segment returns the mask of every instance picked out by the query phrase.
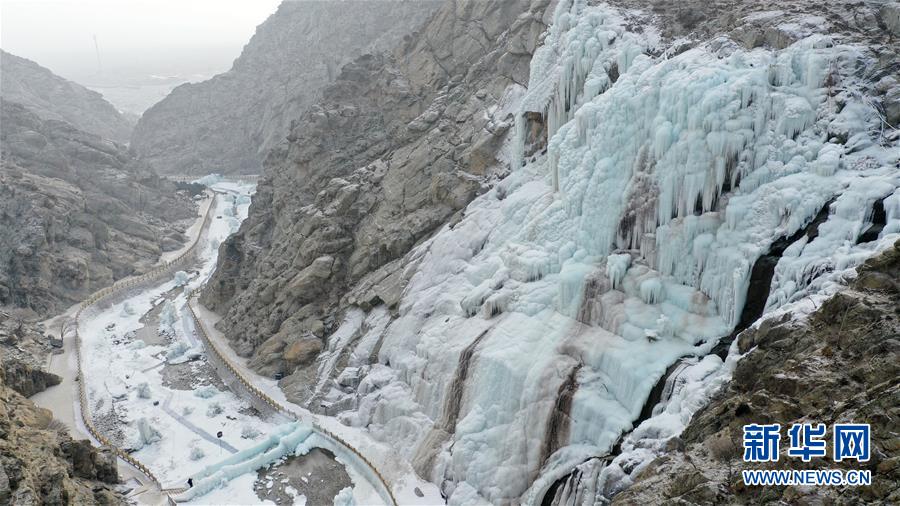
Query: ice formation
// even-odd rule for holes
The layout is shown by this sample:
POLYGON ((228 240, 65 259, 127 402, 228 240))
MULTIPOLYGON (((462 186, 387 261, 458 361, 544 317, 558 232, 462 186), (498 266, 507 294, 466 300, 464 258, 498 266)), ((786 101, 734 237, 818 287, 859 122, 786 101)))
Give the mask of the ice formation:
MULTIPOLYGON (((177 271, 174 276, 175 286, 179 287, 184 286, 189 282, 190 278, 189 274, 184 271, 177 271)), ((231 209, 230 207, 225 209, 231 209)))
POLYGON ((162 436, 158 430, 154 427, 147 418, 140 418, 137 422, 137 435, 136 444, 132 445, 132 449, 139 449, 146 445, 152 444, 161 440, 162 436))
POLYGON ((200 497, 225 484, 232 479, 243 474, 251 473, 276 461, 288 455, 293 455, 301 445, 313 432, 311 427, 298 422, 294 422, 277 427, 261 442, 255 445, 230 456, 194 475, 194 487, 189 489, 178 497, 179 501, 185 501, 200 497))
POLYGON ((147 382, 143 382, 138 385, 137 389, 138 397, 144 399, 151 399, 151 390, 149 385, 147 382))
MULTIPOLYGON (((421 475, 440 484, 452 503, 503 502, 540 503, 550 488, 576 473, 598 495, 627 483, 625 459, 641 460, 637 438, 661 441, 678 433, 712 387, 727 379, 729 363, 708 355, 720 338, 729 334, 741 320, 753 265, 777 240, 796 237, 779 260, 769 293, 768 311, 812 293, 900 237, 898 147, 879 137, 877 116, 862 98, 867 90, 854 76, 872 57, 864 50, 815 34, 779 51, 743 48, 719 38, 672 57, 647 55, 648 41, 627 31, 624 19, 611 8, 561 0, 543 45, 533 57, 529 87, 520 104, 512 174, 470 204, 460 222, 447 227, 409 254, 413 272, 394 319, 356 340, 335 339, 335 347, 352 346, 351 357, 365 357, 378 348, 378 365, 350 360, 360 373, 358 410, 340 417, 403 449, 421 475), (652 389, 670 366, 684 357, 698 357, 669 390, 670 401, 632 433, 652 389), (523 163, 524 132, 536 116, 544 119, 549 136, 547 153, 523 163), (858 241, 873 222, 872 207, 880 201, 887 223, 871 240, 858 241), (609 453, 626 434, 619 462, 609 453), (824 210, 825 220, 814 230, 805 228, 824 210)), ((318 372, 331 374, 335 363, 323 358, 318 372)))
POLYGON ((134 314, 134 310, 130 304, 126 303, 122 305, 122 309, 120 314, 122 317, 126 317, 130 316, 134 314))
POLYGON ((241 428, 241 438, 246 439, 256 439, 260 434, 259 430, 254 427, 249 425, 245 425, 245 426, 241 428))
POLYGON ((216 387, 212 385, 206 385, 194 389, 193 392, 194 396, 205 399, 208 399, 213 397, 220 393, 216 387))
POLYGON ((174 306, 171 301, 167 300, 164 304, 159 317, 159 328, 158 326, 159 333, 168 336, 172 336, 176 334, 173 326, 177 319, 177 317, 174 306))
POLYGON ((334 506, 356 506, 356 501, 354 500, 352 488, 348 487, 345 487, 338 492, 333 501, 334 506))
POLYGON ((206 413, 206 417, 213 417, 217 416, 223 412, 223 407, 218 403, 213 401, 208 407, 206 413))
POLYGON ((192 182, 199 184, 210 187, 224 180, 223 176, 219 174, 209 174, 198 179, 192 182))

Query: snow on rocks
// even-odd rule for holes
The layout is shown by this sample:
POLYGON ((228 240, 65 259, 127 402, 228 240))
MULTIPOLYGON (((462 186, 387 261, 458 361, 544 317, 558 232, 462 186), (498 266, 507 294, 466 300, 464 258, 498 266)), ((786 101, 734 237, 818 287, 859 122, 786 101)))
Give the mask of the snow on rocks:
POLYGON ((340 491, 334 498, 334 506, 354 506, 357 504, 353 496, 353 491, 351 487, 346 487, 340 491))
POLYGON ((207 399, 214 397, 221 392, 214 386, 212 385, 206 385, 197 388, 193 390, 193 394, 197 397, 207 399))
POLYGON ((776 266, 767 311, 825 289, 869 256, 900 237, 898 145, 879 137, 878 116, 862 98, 866 88, 854 75, 872 57, 862 48, 838 44, 826 36, 812 35, 781 50, 744 49, 722 38, 674 55, 648 56, 646 38, 629 32, 616 10, 579 1, 560 1, 543 47, 534 54, 530 82, 517 119, 517 132, 528 113, 538 113, 548 122, 549 153, 523 166, 521 152, 512 154, 514 172, 490 191, 472 201, 459 223, 444 228, 410 255, 421 259, 398 306, 399 316, 383 329, 377 362, 358 383, 358 410, 340 416, 347 424, 368 426, 372 435, 406 450, 401 458, 424 462, 424 471, 453 502, 540 502, 549 485, 587 460, 608 456, 617 440, 632 430, 652 389, 670 365, 685 356, 704 357, 686 371, 669 404, 628 436, 622 459, 603 474, 598 466, 582 471, 602 489, 626 479, 612 474, 639 461, 643 450, 679 433, 713 386, 727 380, 729 364, 707 354, 739 322, 754 262, 778 239, 799 233, 826 207, 827 221, 789 248, 776 266), (856 244, 860 234, 871 226, 876 202, 885 209, 886 223, 874 239, 856 244), (449 416, 457 421, 448 441, 430 436, 449 416), (571 399, 560 408, 561 391, 571 399))
POLYGON ((260 434, 259 430, 255 426, 247 425, 241 428, 241 437, 244 439, 256 439, 260 434))
POLYGON ((189 274, 184 271, 177 271, 174 276, 174 280, 175 286, 179 287, 184 286, 189 282, 190 278, 189 274))

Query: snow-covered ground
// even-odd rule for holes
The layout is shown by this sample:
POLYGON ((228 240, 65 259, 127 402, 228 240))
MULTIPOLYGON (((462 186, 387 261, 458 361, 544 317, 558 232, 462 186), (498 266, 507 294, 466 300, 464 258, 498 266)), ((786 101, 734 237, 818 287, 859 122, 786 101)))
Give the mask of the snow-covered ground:
MULTIPOLYGON (((253 186, 209 177, 204 180, 218 195, 209 230, 202 237, 198 263, 188 272, 177 272, 170 281, 138 290, 124 300, 103 308, 85 311, 80 318, 86 383, 91 416, 98 427, 150 468, 166 487, 182 487, 190 476, 195 485, 178 500, 200 504, 267 504, 254 491, 258 468, 275 465, 288 455, 302 455, 312 447, 327 448, 344 465, 354 487, 340 491, 335 500, 345 504, 384 504, 374 474, 347 449, 317 434, 309 423, 314 417, 298 406, 289 405, 273 381, 245 374, 272 397, 300 413, 307 423, 290 421, 286 416, 275 413, 261 414, 223 385, 203 357, 205 351, 187 307, 187 294, 205 283, 215 268, 219 245, 246 218, 253 186)), ((441 500, 435 488, 413 478, 411 487, 397 486, 398 498, 405 504, 425 504, 441 500), (413 493, 415 485, 431 493, 423 498, 413 493)), ((319 418, 318 422, 351 441, 368 442, 365 436, 350 434, 338 421, 319 418)), ((197 304, 196 309, 211 337, 220 338, 213 326, 218 317, 197 304)), ((243 369, 246 365, 223 341, 219 349, 243 369)), ((305 496, 293 494, 294 504, 305 504, 305 496)), ((392 453, 390 448, 378 448, 384 456, 392 453)))
POLYGON ((185 314, 186 291, 199 286, 208 278, 214 268, 219 244, 238 227, 247 212, 252 186, 223 182, 212 189, 225 193, 219 196, 208 232, 201 237, 201 250, 198 270, 190 274, 178 272, 173 279, 154 287, 141 290, 127 299, 104 308, 83 313, 80 321, 86 382, 90 412, 96 424, 123 447, 134 451, 134 456, 149 466, 165 485, 183 486, 186 478, 227 456, 230 450, 250 447, 260 435, 273 431, 281 420, 264 419, 257 416, 247 403, 216 383, 204 385, 189 382, 180 385, 164 384, 163 368, 185 363, 196 374, 200 368, 210 368, 204 360, 193 360, 203 352, 194 336, 187 331, 191 329, 190 317, 185 314), (135 334, 145 326, 140 319, 161 304, 158 327, 140 335, 157 335, 158 339, 141 339, 135 334))
MULTIPOLYGON (((262 415, 224 386, 202 356, 205 350, 194 334, 193 323, 186 308, 187 292, 204 284, 215 267, 219 244, 238 228, 247 213, 254 186, 235 182, 217 182, 210 187, 219 194, 208 231, 201 238, 199 260, 191 272, 177 272, 173 279, 133 294, 126 299, 109 306, 84 312, 80 320, 85 376, 90 412, 95 424, 122 447, 130 450, 168 487, 183 487, 188 477, 197 476, 239 451, 259 446, 260 442, 283 430, 288 420, 282 415, 262 415)), ((247 474, 228 486, 227 503, 259 504, 259 500, 253 492, 251 474, 247 474)), ((201 503, 218 503, 215 495, 211 498, 196 498, 201 503)))
MULTIPOLYGON (((207 333, 230 363, 236 367, 242 376, 249 379, 251 383, 277 402, 299 416, 301 420, 309 423, 313 422, 341 438, 367 457, 387 479, 398 503, 404 505, 436 505, 444 502, 439 489, 433 484, 418 477, 402 453, 392 445, 375 439, 366 429, 346 425, 336 418, 312 413, 302 406, 290 402, 279 387, 276 380, 259 375, 247 365, 247 359, 238 356, 228 344, 224 336, 214 326, 221 317, 197 303, 192 306, 204 324, 207 333)), ((376 480, 356 458, 344 449, 323 439, 318 439, 319 446, 334 451, 338 461, 344 463, 354 485, 352 492, 355 503, 362 505, 384 504, 384 500, 376 489, 371 485, 376 480)))

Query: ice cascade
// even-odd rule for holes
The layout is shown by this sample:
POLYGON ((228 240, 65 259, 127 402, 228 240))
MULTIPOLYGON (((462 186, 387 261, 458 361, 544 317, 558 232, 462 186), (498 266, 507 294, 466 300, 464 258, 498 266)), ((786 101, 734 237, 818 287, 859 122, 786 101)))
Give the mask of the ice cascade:
POLYGON ((453 503, 476 493, 489 502, 536 504, 575 470, 598 489, 615 489, 624 477, 597 469, 597 462, 614 461, 613 449, 626 433, 631 448, 643 449, 640 437, 676 435, 708 395, 710 382, 724 383, 733 361, 708 355, 720 338, 729 334, 740 319, 754 263, 777 241, 801 233, 824 207, 829 213, 814 235, 804 235, 786 249, 777 266, 769 294, 769 310, 852 275, 850 269, 900 238, 900 175, 897 144, 879 137, 878 118, 862 98, 867 89, 854 76, 872 57, 861 48, 835 44, 829 37, 814 35, 779 51, 743 48, 722 37, 673 56, 652 56, 644 36, 628 32, 623 15, 608 7, 561 0, 542 46, 533 57, 530 81, 519 108, 511 174, 468 206, 462 218, 410 252, 407 284, 394 319, 372 331, 338 335, 354 357, 377 356, 377 364, 352 363, 363 376, 356 391, 358 410, 343 417, 404 452, 403 460, 421 456, 419 473, 437 482, 453 503), (633 432, 652 390, 670 366, 685 357, 697 357, 684 385, 674 386, 673 401, 633 432), (537 117, 546 122, 547 150, 524 162, 524 133, 537 117), (872 222, 875 203, 884 208, 885 226, 870 240, 858 240, 872 222))

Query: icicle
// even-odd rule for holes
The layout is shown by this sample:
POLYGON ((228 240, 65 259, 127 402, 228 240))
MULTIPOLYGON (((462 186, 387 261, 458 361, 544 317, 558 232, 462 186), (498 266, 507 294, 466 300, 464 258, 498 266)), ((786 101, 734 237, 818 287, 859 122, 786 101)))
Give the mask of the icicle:
POLYGON ((615 289, 619 288, 631 262, 631 256, 628 254, 614 254, 607 257, 606 273, 612 284, 612 288, 615 289))
POLYGON ((648 304, 656 304, 662 301, 664 296, 664 292, 663 285, 659 279, 660 278, 650 278, 641 282, 640 289, 641 299, 648 304))
POLYGON ((900 190, 898 190, 886 198, 883 202, 886 214, 886 223, 880 235, 880 239, 889 234, 900 233, 900 190))
POLYGON ((523 112, 519 111, 515 116, 514 123, 514 138, 512 143, 510 157, 510 171, 516 171, 521 170, 524 160, 526 129, 526 121, 523 112))
POLYGON ((512 293, 508 291, 503 291, 492 295, 485 300, 482 307, 482 316, 487 319, 507 311, 512 298, 512 293))

